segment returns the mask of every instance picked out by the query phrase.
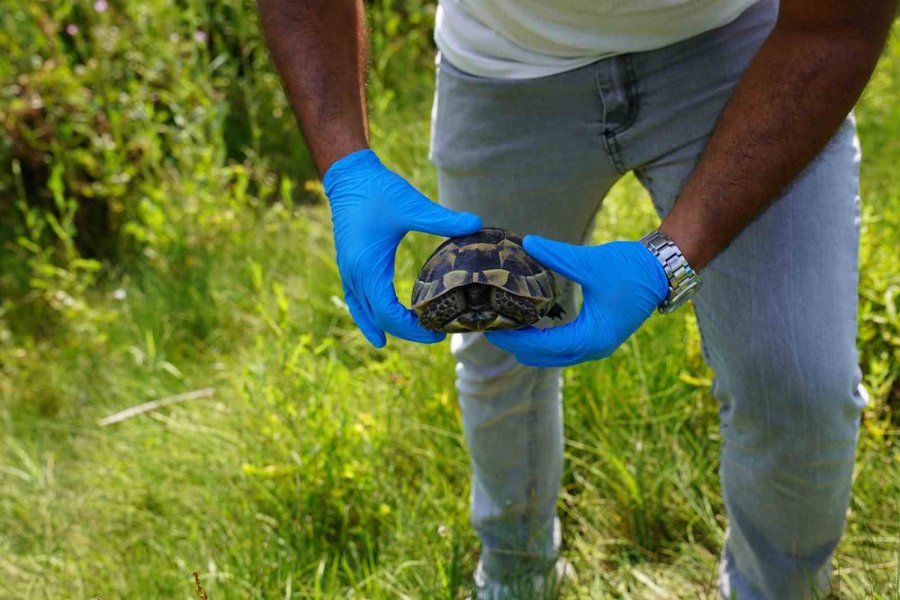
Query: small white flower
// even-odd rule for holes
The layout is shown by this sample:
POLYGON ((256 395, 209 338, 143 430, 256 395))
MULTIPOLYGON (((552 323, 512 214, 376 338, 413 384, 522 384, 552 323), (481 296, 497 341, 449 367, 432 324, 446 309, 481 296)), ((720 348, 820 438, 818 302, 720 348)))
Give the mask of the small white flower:
POLYGON ((127 292, 124 288, 119 288, 114 291, 112 295, 115 300, 122 301, 127 298, 127 292))

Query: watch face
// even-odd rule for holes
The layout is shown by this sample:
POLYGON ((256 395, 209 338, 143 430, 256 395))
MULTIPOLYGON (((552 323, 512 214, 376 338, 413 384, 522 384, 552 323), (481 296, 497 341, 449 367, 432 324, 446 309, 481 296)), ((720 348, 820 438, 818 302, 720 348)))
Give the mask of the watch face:
POLYGON ((671 301, 667 303, 660 307, 660 312, 664 314, 669 314, 673 312, 679 308, 683 304, 688 300, 687 295, 681 294, 671 301))
POLYGON ((659 309, 659 311, 665 314, 673 312, 689 300, 700 287, 700 281, 697 279, 691 283, 688 287, 666 301, 659 309))

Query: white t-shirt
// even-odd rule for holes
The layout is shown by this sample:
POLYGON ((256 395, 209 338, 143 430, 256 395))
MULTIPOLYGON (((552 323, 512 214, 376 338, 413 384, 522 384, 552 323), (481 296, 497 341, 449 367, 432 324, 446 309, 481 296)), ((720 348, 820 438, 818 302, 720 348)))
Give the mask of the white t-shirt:
POLYGON ((573 69, 612 55, 656 49, 680 41, 726 24, 740 14, 756 0, 439 0, 434 39, 442 55, 461 71, 484 77, 518 79, 541 77, 573 69))

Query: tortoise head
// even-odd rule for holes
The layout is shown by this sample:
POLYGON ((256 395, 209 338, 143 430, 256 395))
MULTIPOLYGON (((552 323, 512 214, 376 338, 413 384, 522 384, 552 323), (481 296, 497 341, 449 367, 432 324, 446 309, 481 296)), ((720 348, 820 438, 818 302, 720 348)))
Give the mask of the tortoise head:
POLYGON ((429 329, 447 332, 479 331, 516 328, 536 323, 558 299, 558 293, 552 273, 526 254, 519 236, 503 230, 491 228, 470 235, 449 239, 439 246, 423 266, 413 289, 412 306, 424 327, 429 329))

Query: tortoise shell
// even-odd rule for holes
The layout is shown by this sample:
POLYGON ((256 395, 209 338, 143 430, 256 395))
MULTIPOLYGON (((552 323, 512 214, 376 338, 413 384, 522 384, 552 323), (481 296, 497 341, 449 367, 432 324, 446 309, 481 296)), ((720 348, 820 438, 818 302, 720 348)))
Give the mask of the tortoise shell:
POLYGON ((448 239, 437 248, 425 263, 414 285, 411 304, 425 328, 447 332, 476 331, 517 328, 533 324, 546 315, 560 319, 564 311, 558 303, 559 294, 553 273, 526 253, 520 236, 502 229, 486 228, 473 234, 448 239))

